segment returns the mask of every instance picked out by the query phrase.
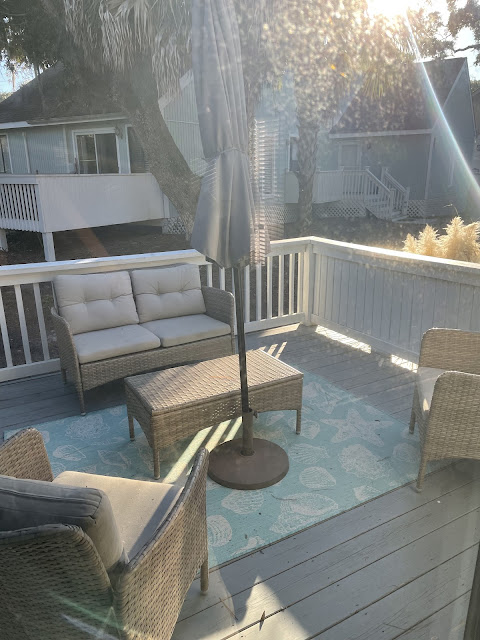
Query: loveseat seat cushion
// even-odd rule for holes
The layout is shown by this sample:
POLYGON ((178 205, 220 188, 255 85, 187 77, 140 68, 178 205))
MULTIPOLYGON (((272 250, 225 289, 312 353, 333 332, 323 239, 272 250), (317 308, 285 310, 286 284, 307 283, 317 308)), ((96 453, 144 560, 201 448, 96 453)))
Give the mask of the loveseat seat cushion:
POLYGON ((104 492, 109 498, 118 528, 120 537, 126 553, 130 559, 148 542, 169 513, 177 500, 182 490, 181 486, 162 483, 137 480, 67 471, 60 474, 55 480, 66 484, 81 487, 95 487, 104 492))
POLYGON ((424 367, 419 367, 417 373, 416 383, 419 400, 423 415, 426 419, 430 410, 433 394, 435 384, 439 376, 445 372, 445 370, 436 368, 424 367))
POLYGON ((77 334, 127 325, 136 324, 139 320, 133 296, 130 276, 126 270, 110 273, 71 275, 62 275, 54 278, 54 285, 58 308, 59 312, 69 324, 73 335, 77 334))
POLYGON ((161 345, 160 339, 150 331, 136 324, 88 332, 74 335, 73 338, 77 352, 79 361, 83 364, 87 363, 135 353, 157 348, 161 345))
POLYGON ((110 501, 106 494, 98 488, 91 488, 66 486, 58 481, 51 482, 13 478, 6 476, 0 476, 0 531, 11 531, 51 524, 77 525, 90 537, 108 572, 113 571, 125 558, 123 546, 110 501))
POLYGON ((145 323, 140 325, 160 338, 163 347, 169 347, 230 334, 231 330, 229 325, 212 318, 204 314, 195 314, 173 318, 158 320, 145 323))
POLYGON ((186 264, 169 267, 135 270, 131 272, 132 284, 139 317, 141 323, 173 317, 205 313, 206 309, 201 287, 199 266, 186 264))

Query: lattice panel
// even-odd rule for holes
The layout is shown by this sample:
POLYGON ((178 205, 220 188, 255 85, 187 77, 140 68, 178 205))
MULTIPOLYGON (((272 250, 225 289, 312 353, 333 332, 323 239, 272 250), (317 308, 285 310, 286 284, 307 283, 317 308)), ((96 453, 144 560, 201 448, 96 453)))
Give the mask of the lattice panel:
POLYGON ((167 234, 174 234, 181 235, 185 234, 185 228, 183 223, 180 217, 171 217, 173 218, 166 219, 162 225, 163 232, 167 234))
POLYGON ((365 217, 366 213, 365 206, 361 203, 353 200, 351 201, 340 201, 314 205, 313 208, 314 214, 319 217, 365 217))

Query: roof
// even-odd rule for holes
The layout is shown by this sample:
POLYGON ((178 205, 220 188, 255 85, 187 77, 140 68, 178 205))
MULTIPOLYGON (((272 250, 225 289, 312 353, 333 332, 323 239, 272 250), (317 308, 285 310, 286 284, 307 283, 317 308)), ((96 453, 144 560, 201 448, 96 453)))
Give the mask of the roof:
POLYGON ((40 77, 43 96, 43 102, 39 87, 39 81, 35 79, 24 85, 18 90, 0 103, 0 123, 23 122, 45 122, 60 118, 64 119, 72 117, 119 113, 120 109, 106 93, 104 84, 92 78, 86 86, 76 78, 69 81, 69 76, 61 62, 44 71, 40 77))
POLYGON ((335 134, 346 134, 383 132, 429 130, 434 124, 436 119, 422 67, 425 69, 440 105, 443 106, 466 58, 451 58, 411 64, 403 68, 403 73, 399 73, 387 88, 381 98, 369 96, 363 86, 354 97, 343 115, 330 133, 335 134))

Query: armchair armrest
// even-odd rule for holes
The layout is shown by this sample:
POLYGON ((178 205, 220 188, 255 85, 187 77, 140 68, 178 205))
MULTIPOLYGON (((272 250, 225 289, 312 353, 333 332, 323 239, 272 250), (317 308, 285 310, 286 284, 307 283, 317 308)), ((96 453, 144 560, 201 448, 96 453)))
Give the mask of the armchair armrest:
POLYGON ((51 311, 52 319, 56 335, 61 367, 65 371, 69 372, 77 386, 81 382, 79 363, 76 348, 73 340, 73 336, 68 322, 61 316, 57 312, 52 306, 51 311))
POLYGON ((480 374, 480 332, 470 332, 452 329, 433 328, 427 331, 422 338, 419 361, 419 366, 437 368, 475 374, 480 374))
POLYGON ((52 481, 53 476, 50 464, 41 433, 37 430, 31 428, 22 430, 10 438, 0 446, 0 474, 17 478, 37 480, 52 481))
POLYGON ((230 292, 216 288, 203 286, 202 291, 206 307, 207 315, 215 319, 230 325, 233 334, 234 326, 234 297, 230 292))
POLYGON ((135 637, 153 637, 170 638, 185 596, 199 568, 203 565, 205 571, 208 556, 206 514, 206 477, 208 466, 208 452, 203 447, 198 453, 187 482, 177 502, 166 519, 157 530, 150 541, 130 561, 117 582, 115 596, 115 608, 123 626, 128 629, 135 629, 135 637))
POLYGON ((427 432, 427 439, 430 434, 438 449, 444 447, 446 443, 456 440, 456 449, 461 449, 461 453, 451 448, 452 457, 469 457, 474 447, 478 450, 480 446, 480 375, 451 371, 447 371, 437 378, 434 388, 429 416, 429 426, 427 432))

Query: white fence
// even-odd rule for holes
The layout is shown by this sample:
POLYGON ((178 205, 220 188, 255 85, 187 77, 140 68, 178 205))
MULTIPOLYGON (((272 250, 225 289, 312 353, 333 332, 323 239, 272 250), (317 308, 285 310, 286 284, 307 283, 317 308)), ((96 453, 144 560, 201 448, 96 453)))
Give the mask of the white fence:
MULTIPOLYGON (((426 330, 434 326, 480 331, 480 265, 431 258, 316 238, 300 238, 275 242, 265 264, 245 269, 245 307, 246 331, 254 331, 299 322, 318 324, 371 344, 373 348, 413 360, 418 356, 421 337, 426 330)), ((58 274, 112 271, 189 262, 200 265, 204 283, 233 291, 231 270, 221 269, 205 261, 204 257, 194 250, 106 258, 20 265, 0 268, 0 326, 3 348, 0 352, 0 381, 53 371, 59 368, 56 352, 55 338, 50 321, 49 309, 53 303, 51 280, 58 274)))

